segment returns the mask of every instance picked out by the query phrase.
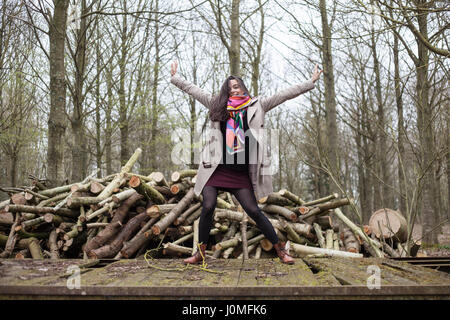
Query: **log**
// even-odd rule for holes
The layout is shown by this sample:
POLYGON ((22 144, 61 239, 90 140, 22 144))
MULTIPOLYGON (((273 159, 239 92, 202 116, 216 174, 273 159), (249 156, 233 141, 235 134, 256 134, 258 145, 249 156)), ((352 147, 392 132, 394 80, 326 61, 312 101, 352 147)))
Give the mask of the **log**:
MULTIPOLYGON (((223 241, 225 241, 235 237, 238 225, 237 222, 232 222, 229 229, 224 236, 222 240, 223 241)), ((213 254, 213 257, 216 258, 220 257, 220 255, 223 251, 220 249, 215 248, 215 250, 213 254)))
POLYGON ((25 259, 30 257, 31 256, 28 248, 26 249, 20 250, 20 251, 16 253, 15 258, 16 259, 25 259))
POLYGON ((146 199, 151 201, 154 203, 158 204, 162 204, 166 202, 164 196, 149 183, 146 183, 142 182, 140 178, 136 176, 132 176, 129 182, 128 183, 130 187, 131 187, 146 198, 146 199))
POLYGON ((146 210, 147 214, 152 218, 161 216, 162 215, 169 213, 170 211, 176 207, 176 204, 164 204, 160 205, 152 205, 148 208, 146 210))
POLYGON ((243 256, 243 260, 248 260, 249 258, 249 253, 247 239, 247 222, 248 220, 246 215, 244 212, 244 217, 241 222, 241 230, 242 242, 243 256))
POLYGON ((254 259, 260 259, 262 250, 261 245, 258 245, 255 251, 254 259))
POLYGON ((290 252, 294 252, 298 257, 305 257, 309 255, 323 255, 332 257, 353 258, 362 258, 363 256, 362 254, 342 251, 333 250, 321 248, 306 246, 294 243, 290 243, 290 252))
MULTIPOLYGON (((167 243, 163 244, 163 254, 174 253, 180 255, 187 255, 187 256, 191 255, 191 253, 192 249, 174 244, 169 242, 170 243, 167 243)), ((212 258, 212 254, 214 253, 206 249, 205 254, 207 258, 212 258)))
POLYGON ((59 249, 57 245, 57 236, 56 230, 54 230, 50 233, 48 242, 49 242, 50 255, 51 259, 59 259, 60 257, 59 253, 59 249))
MULTIPOLYGON (((315 238, 314 237, 314 236, 311 231, 312 231, 312 226, 308 224, 303 224, 297 223, 287 222, 298 234, 304 236, 309 239, 315 238)), ((285 231, 283 227, 280 222, 280 221, 272 219, 268 219, 274 227, 282 231, 285 231)))
POLYGON ((54 208, 50 207, 39 207, 35 206, 17 205, 7 205, 4 210, 7 212, 23 212, 39 214, 43 214, 50 213, 66 217, 73 218, 77 218, 79 214, 79 211, 76 211, 65 208, 61 208, 55 211, 54 212, 54 208))
POLYGON ((272 250, 273 246, 273 244, 267 239, 265 238, 261 240, 260 243, 259 243, 262 249, 267 252, 271 250, 272 250))
POLYGON ((91 193, 97 195, 102 192, 105 188, 105 186, 99 182, 97 181, 91 181, 90 185, 90 189, 89 189, 91 193))
POLYGON ((197 204, 192 205, 189 209, 184 212, 174 221, 174 225, 179 225, 183 224, 188 216, 189 216, 199 209, 201 209, 202 204, 201 203, 197 203, 197 204))
POLYGON ((18 235, 15 232, 15 227, 18 225, 19 221, 19 215, 20 214, 16 213, 15 221, 14 222, 10 230, 10 231, 7 242, 6 242, 4 251, 0 254, 0 258, 8 258, 12 253, 18 239, 18 235))
POLYGON ((13 225, 14 222, 14 218, 12 213, 7 211, 1 210, 0 211, 0 225, 9 226, 13 225))
POLYGON ((327 229, 325 232, 325 241, 326 245, 325 248, 328 249, 333 249, 334 241, 333 237, 334 235, 334 231, 331 229, 327 229))
POLYGON ((122 224, 128 213, 131 207, 139 200, 143 198, 143 196, 137 193, 136 193, 123 202, 115 211, 115 213, 110 223, 106 228, 99 232, 97 236, 93 237, 90 241, 87 242, 83 249, 89 256, 91 251, 102 246, 116 234, 122 224))
POLYGON ((201 219, 198 219, 194 221, 193 230, 193 241, 192 250, 191 254, 194 255, 197 250, 197 247, 199 243, 199 220, 201 219))
POLYGON ((42 201, 35 207, 40 207, 55 206, 57 202, 58 202, 67 198, 70 194, 70 192, 64 192, 66 193, 61 193, 56 195, 51 198, 42 201))
POLYGON ((192 186, 189 182, 185 181, 181 181, 183 182, 175 183, 170 187, 171 194, 173 195, 177 195, 183 193, 183 194, 187 192, 192 186))
POLYGON ((326 244, 325 239, 323 236, 321 227, 316 223, 314 223, 313 226, 318 242, 319 246, 322 248, 326 248, 326 244))
POLYGON ((340 237, 344 245, 346 251, 348 252, 359 253, 361 249, 360 244, 352 230, 347 226, 343 225, 340 233, 340 237))
POLYGON ((165 178, 163 174, 164 173, 158 172, 153 172, 151 175, 152 178, 158 186, 170 187, 165 178))
POLYGON ((407 222, 405 218, 397 211, 388 208, 384 208, 374 212, 371 216, 369 220, 369 225, 372 231, 378 239, 382 238, 385 240, 391 239, 395 242, 405 242, 407 238, 407 222))
POLYGON ((365 233, 345 216, 339 208, 334 209, 334 214, 346 225, 352 230, 354 234, 359 236, 363 241, 368 243, 372 249, 372 253, 375 253, 375 257, 377 257, 382 258, 383 256, 382 252, 378 249, 381 247, 381 244, 377 241, 368 237, 365 233))
POLYGON ((130 172, 134 164, 135 163, 142 152, 142 149, 138 148, 137 148, 133 155, 131 157, 125 165, 126 166, 122 167, 120 173, 117 174, 114 178, 97 197, 102 200, 103 200, 109 197, 114 191, 117 188, 122 184, 122 180, 125 178, 126 174, 130 172))
POLYGON ((278 193, 272 193, 267 196, 260 199, 259 202, 261 204, 272 204, 282 206, 293 206, 295 203, 292 201, 286 198, 278 193))
POLYGON ((333 209, 347 205, 348 205, 352 202, 350 200, 345 198, 346 199, 340 199, 335 201, 323 203, 319 204, 312 209, 306 214, 299 217, 302 220, 304 220, 328 210, 333 209))
POLYGON ((99 248, 90 251, 88 254, 89 258, 97 259, 115 256, 122 248, 124 242, 128 240, 135 231, 139 228, 141 223, 149 219, 148 215, 144 212, 129 220, 126 224, 121 230, 115 239, 111 243, 99 248))
POLYGON ((93 205, 97 204, 102 201, 102 199, 95 197, 71 197, 67 199, 67 204, 68 208, 74 209, 78 209, 81 206, 89 205, 93 205))
POLYGON ((17 193, 13 194, 10 198, 12 203, 16 205, 26 205, 27 203, 27 199, 25 197, 25 193, 23 192, 19 193, 17 193))
POLYGON ((191 225, 197 218, 201 216, 202 208, 200 207, 191 214, 187 217, 184 223, 184 225, 191 225))
POLYGON ((278 193, 282 196, 288 199, 294 203, 299 205, 302 206, 304 205, 305 201, 304 201, 299 197, 296 195, 285 189, 281 189, 278 193))
POLYGON ((297 222, 297 215, 293 212, 281 206, 271 204, 267 205, 266 205, 261 209, 267 213, 278 214, 293 222, 297 222))
POLYGON ((28 248, 33 259, 41 259, 45 258, 43 256, 42 250, 37 239, 33 238, 29 238, 31 239, 28 239, 28 248))
POLYGON ((176 183, 181 181, 184 178, 190 177, 194 177, 197 173, 197 170, 191 169, 188 170, 176 171, 172 173, 171 178, 172 183, 176 183))
POLYGON ((328 216, 319 216, 315 218, 314 222, 320 225, 322 229, 326 229, 325 230, 329 229, 333 229, 333 225, 331 217, 327 215, 328 216))
POLYGON ((130 258, 134 254, 140 249, 145 247, 151 239, 153 235, 150 229, 153 224, 157 221, 157 218, 151 218, 137 234, 130 240, 124 243, 122 250, 120 252, 121 256, 126 258, 130 258))
POLYGON ((322 198, 307 202, 306 201, 303 205, 308 207, 310 206, 314 206, 318 204, 323 203, 337 198, 340 196, 336 193, 333 194, 326 197, 322 198))
MULTIPOLYGON (((225 220, 237 221, 238 222, 242 221, 244 214, 243 212, 234 211, 225 209, 216 209, 214 213, 214 220, 217 221, 224 219, 225 220)), ((252 218, 248 217, 248 222, 253 225, 257 225, 256 224, 252 218)))
POLYGON ((194 188, 191 188, 189 191, 167 215, 152 227, 152 233, 156 235, 160 234, 163 231, 179 216, 192 201, 194 197, 194 188))

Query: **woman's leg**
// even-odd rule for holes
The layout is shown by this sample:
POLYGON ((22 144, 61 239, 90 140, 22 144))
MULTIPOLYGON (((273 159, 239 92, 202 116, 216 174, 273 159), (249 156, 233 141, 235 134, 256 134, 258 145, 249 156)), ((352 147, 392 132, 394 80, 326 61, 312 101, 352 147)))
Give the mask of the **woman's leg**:
POLYGON ((210 230, 212 226, 213 220, 213 214, 216 207, 218 190, 216 187, 208 186, 204 186, 202 193, 203 199, 202 210, 199 222, 199 242, 205 244, 209 243, 208 242, 210 230))
POLYGON ((246 212, 256 223, 258 227, 262 232, 267 239, 273 244, 278 256, 279 256, 281 262, 289 264, 293 264, 294 260, 288 253, 285 247, 285 244, 279 241, 279 240, 272 225, 268 219, 261 211, 258 206, 253 190, 243 188, 241 189, 232 189, 232 192, 235 196, 246 212))
POLYGON ((272 244, 276 244, 279 240, 272 225, 268 219, 261 211, 257 204, 257 202, 253 191, 245 188, 239 189, 230 189, 230 192, 232 192, 243 208, 248 215, 256 222, 257 226, 265 236, 272 244))

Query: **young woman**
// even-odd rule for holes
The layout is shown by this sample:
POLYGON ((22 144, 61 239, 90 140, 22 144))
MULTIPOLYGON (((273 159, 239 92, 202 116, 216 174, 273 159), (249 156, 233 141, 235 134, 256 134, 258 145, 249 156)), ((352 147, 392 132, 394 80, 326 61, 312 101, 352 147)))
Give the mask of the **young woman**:
POLYGON ((257 200, 273 192, 271 176, 268 172, 264 152, 265 147, 262 143, 261 130, 264 126, 264 114, 287 100, 292 99, 314 88, 322 72, 316 64, 311 79, 303 83, 292 86, 270 97, 251 97, 242 79, 236 76, 230 76, 224 82, 218 95, 213 96, 197 86, 176 75, 178 64, 175 60, 171 67, 171 83, 190 95, 210 110, 210 128, 219 135, 211 135, 209 143, 202 153, 202 161, 199 166, 194 192, 198 196, 202 193, 203 199, 202 210, 199 223, 199 247, 201 252, 198 251, 191 257, 183 261, 192 264, 201 262, 205 254, 219 190, 227 191, 234 195, 248 215, 256 222, 257 226, 273 245, 280 259, 284 263, 293 264, 294 260, 288 254, 284 243, 280 242, 271 223, 258 207, 257 200), (213 156, 221 161, 210 161, 213 156))

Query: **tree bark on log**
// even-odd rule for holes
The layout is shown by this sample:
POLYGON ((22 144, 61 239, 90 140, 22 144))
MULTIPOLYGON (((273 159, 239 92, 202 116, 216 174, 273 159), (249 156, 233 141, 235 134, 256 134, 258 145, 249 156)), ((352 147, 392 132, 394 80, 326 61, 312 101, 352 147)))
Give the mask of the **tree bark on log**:
POLYGON ((374 252, 376 257, 382 258, 383 256, 382 252, 378 249, 381 247, 381 244, 377 241, 368 237, 364 232, 362 229, 357 226, 346 217, 338 207, 334 211, 335 215, 346 225, 352 230, 354 234, 359 236, 363 241, 368 243, 373 249, 372 252, 374 252))
POLYGON ((248 260, 249 259, 249 255, 247 239, 247 222, 248 220, 246 215, 244 212, 244 217, 242 221, 241 222, 241 230, 242 242, 243 258, 244 260, 248 260))
POLYGON ((384 238, 384 240, 392 239, 395 242, 405 242, 407 238, 407 222, 405 218, 398 212, 391 209, 386 208, 375 211, 371 216, 369 220, 369 225, 372 231, 378 239, 384 238))
POLYGON ((291 206, 295 205, 295 203, 287 198, 283 196, 278 193, 272 193, 267 196, 260 199, 259 198, 259 203, 261 204, 265 204, 267 205, 272 204, 280 206, 291 206))
POLYGON ((84 251, 89 255, 91 251, 102 246, 116 234, 120 228, 130 209, 137 201, 143 198, 143 196, 137 193, 135 193, 121 204, 116 210, 114 215, 109 225, 89 241, 85 244, 84 251))
POLYGON ((172 183, 176 183, 181 181, 184 178, 190 177, 194 177, 197 173, 197 170, 191 169, 188 170, 176 171, 172 173, 171 178, 172 183))
POLYGON ((161 216, 162 215, 169 213, 170 211, 176 207, 176 204, 162 204, 160 205, 153 205, 146 209, 147 214, 152 218, 161 216))
POLYGON ((39 207, 35 206, 17 205, 9 205, 5 207, 5 211, 8 212, 23 212, 39 214, 43 214, 50 213, 66 217, 73 218, 77 218, 79 215, 79 211, 76 211, 65 208, 61 208, 55 211, 54 212, 54 208, 50 207, 39 207))
POLYGON ((0 258, 8 258, 12 253, 18 239, 18 235, 15 232, 15 227, 18 225, 19 221, 19 215, 20 214, 16 213, 15 221, 14 222, 10 230, 10 231, 7 242, 6 242, 4 251, 0 254, 0 258))
POLYGON ((157 235, 164 231, 169 225, 173 223, 173 222, 184 210, 192 201, 194 197, 194 190, 192 187, 189 191, 166 216, 152 227, 152 230, 153 234, 157 235))
POLYGON ((5 210, 0 210, 0 225, 8 226, 12 226, 14 223, 14 218, 12 213, 11 212, 3 211, 5 210))
POLYGON ((302 220, 304 220, 328 210, 333 209, 351 204, 349 200, 345 198, 346 199, 340 199, 332 202, 328 202, 320 204, 311 209, 308 213, 299 217, 302 220))
POLYGON ((344 244, 345 248, 347 252, 359 253, 361 248, 360 249, 360 244, 352 230, 348 227, 348 226, 344 225, 342 226, 342 230, 340 233, 340 237, 344 244))
POLYGON ((266 205, 261 209, 267 213, 278 214, 293 222, 297 222, 297 214, 286 208, 281 206, 271 204, 267 205, 266 205))
POLYGON ((201 210, 202 203, 198 203, 193 205, 179 216, 174 222, 174 225, 181 225, 185 222, 186 218, 192 214, 199 209, 201 210))
POLYGON ((151 201, 154 203, 158 204, 162 204, 166 203, 165 197, 149 183, 146 183, 142 182, 140 178, 136 176, 132 176, 129 182, 128 183, 130 187, 131 187, 146 198, 146 199, 151 201))
POLYGON ((304 206, 305 201, 304 201, 298 196, 285 189, 281 189, 278 193, 282 196, 288 199, 298 205, 303 206, 304 206))
POLYGON ((57 236, 56 230, 54 230, 50 233, 49 238, 49 243, 50 255, 51 259, 58 259, 60 258, 59 251, 57 244, 57 236))
POLYGON ((325 238, 323 236, 321 227, 316 223, 314 223, 313 226, 318 242, 319 246, 322 248, 326 248, 325 238))
MULTIPOLYGON (((287 223, 300 235, 304 236, 309 239, 315 238, 314 237, 314 236, 311 231, 312 231, 312 226, 308 224, 302 224, 298 223, 286 222, 287 223)), ((273 219, 269 219, 269 220, 274 227, 282 231, 285 231, 280 221, 273 219)))
POLYGON ((128 240, 131 235, 137 230, 142 222, 149 219, 148 215, 144 212, 129 220, 119 233, 115 239, 111 243, 99 248, 90 251, 88 254, 89 257, 95 259, 99 259, 108 257, 112 257, 118 253, 122 248, 124 242, 128 240))
POLYGON ((300 257, 304 257, 310 255, 323 255, 332 257, 355 258, 362 258, 363 256, 362 254, 349 252, 332 250, 328 249, 306 246, 294 243, 290 243, 290 251, 294 252, 296 255, 300 257))
POLYGON ((322 198, 307 202, 306 201, 303 205, 308 207, 313 206, 338 198, 340 196, 336 193, 333 194, 326 197, 322 198))
POLYGON ((121 170, 114 178, 97 197, 98 198, 102 200, 103 200, 109 197, 114 191, 117 188, 121 185, 122 181, 127 173, 129 173, 134 164, 135 163, 142 152, 142 149, 138 148, 137 148, 133 155, 131 157, 125 165, 121 170))
POLYGON ((158 172, 154 172, 149 176, 155 181, 156 185, 160 186, 169 187, 170 187, 165 178, 163 174, 164 173, 158 172))

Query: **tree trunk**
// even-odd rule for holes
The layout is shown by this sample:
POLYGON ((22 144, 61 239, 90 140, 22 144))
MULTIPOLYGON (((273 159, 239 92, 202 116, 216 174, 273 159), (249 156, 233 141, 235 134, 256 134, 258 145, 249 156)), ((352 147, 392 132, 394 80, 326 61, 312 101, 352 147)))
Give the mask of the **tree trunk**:
MULTIPOLYGON (((319 3, 322 25, 322 34, 323 38, 322 49, 323 47, 322 55, 325 92, 326 126, 327 135, 328 139, 326 156, 326 166, 330 172, 331 175, 337 180, 339 180, 340 172, 339 168, 338 149, 339 143, 337 127, 336 112, 335 86, 332 55, 331 32, 331 27, 328 22, 326 0, 320 0, 319 3)), ((330 182, 330 191, 334 193, 339 191, 338 187, 334 182, 330 182)))
POLYGON ((240 65, 240 24, 239 20, 240 8, 240 0, 232 0, 231 15, 231 42, 229 55, 230 61, 230 71, 231 75, 241 76, 240 65))
MULTIPOLYGON (((423 225, 424 243, 433 244, 437 243, 437 235, 440 229, 432 230, 436 227, 439 214, 439 206, 438 189, 436 185, 435 165, 436 157, 436 153, 433 134, 433 121, 434 113, 429 101, 429 94, 430 86, 428 78, 429 58, 429 52, 427 47, 420 40, 416 39, 418 50, 418 59, 416 62, 416 70, 417 78, 416 86, 417 94, 416 98, 417 114, 417 124, 419 133, 421 156, 421 169, 423 174, 422 197, 422 202, 423 208, 422 213, 423 225)), ((425 10, 420 10, 421 14, 417 16, 419 26, 419 30, 426 39, 428 38, 428 23, 427 19, 428 15, 425 10)))
POLYGON ((65 112, 66 102, 66 90, 65 67, 64 61, 65 51, 66 26, 67 16, 68 0, 54 0, 54 12, 49 24, 50 62, 50 109, 48 121, 48 138, 47 161, 48 170, 47 176, 51 184, 56 185, 60 185, 63 181, 65 176, 63 163, 64 143, 64 136, 66 128, 65 112))
POLYGON ((397 129, 398 133, 397 139, 398 153, 397 157, 398 161, 398 170, 397 170, 399 182, 399 204, 400 212, 405 215, 410 214, 407 212, 406 199, 406 162, 405 141, 406 129, 404 124, 403 109, 403 103, 402 90, 400 78, 399 46, 398 42, 399 42, 398 36, 394 32, 394 44, 393 48, 394 64, 394 79, 397 114, 397 129))

